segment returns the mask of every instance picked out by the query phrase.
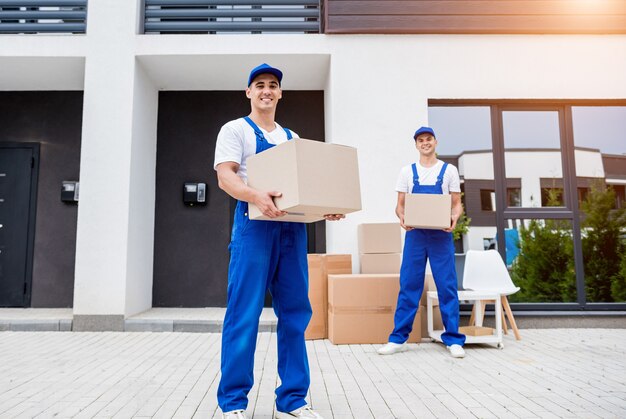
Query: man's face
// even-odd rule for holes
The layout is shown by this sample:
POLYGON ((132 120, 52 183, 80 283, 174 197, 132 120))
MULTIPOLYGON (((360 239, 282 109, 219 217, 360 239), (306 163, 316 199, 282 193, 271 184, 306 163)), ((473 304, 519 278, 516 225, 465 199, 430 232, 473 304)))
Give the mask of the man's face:
POLYGON ((437 140, 431 134, 425 133, 426 134, 421 134, 417 137, 415 141, 416 147, 420 154, 426 156, 434 155, 437 144, 437 140))
POLYGON ((246 95, 251 101, 252 106, 258 110, 275 110, 278 100, 282 98, 282 92, 277 77, 271 74, 261 74, 255 78, 251 84, 246 90, 246 95))

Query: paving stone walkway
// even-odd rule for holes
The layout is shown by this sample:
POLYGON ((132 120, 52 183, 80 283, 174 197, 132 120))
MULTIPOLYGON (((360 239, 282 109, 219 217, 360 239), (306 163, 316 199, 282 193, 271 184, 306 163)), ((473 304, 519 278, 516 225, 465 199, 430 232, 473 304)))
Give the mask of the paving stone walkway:
MULTIPOLYGON (((533 329, 522 330, 523 340, 518 342, 507 335, 503 351, 489 346, 468 346, 466 359, 452 359, 442 345, 428 342, 413 344, 408 352, 385 357, 376 354, 377 345, 334 345, 324 340, 308 342, 312 381, 309 402, 328 419, 445 418, 626 418, 626 329, 533 329)), ((216 401, 216 388, 218 384, 221 334, 215 333, 132 333, 20 332, 0 331, 0 418, 221 418, 216 401)), ((255 366, 255 384, 249 396, 248 414, 255 419, 271 419, 274 414, 274 390, 278 381, 276 369, 276 333, 259 333, 255 366)))

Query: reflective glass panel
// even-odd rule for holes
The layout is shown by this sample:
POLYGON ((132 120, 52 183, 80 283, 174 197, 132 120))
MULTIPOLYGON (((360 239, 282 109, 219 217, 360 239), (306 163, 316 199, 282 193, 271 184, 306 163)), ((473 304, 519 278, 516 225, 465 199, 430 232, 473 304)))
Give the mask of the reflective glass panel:
POLYGON ((609 303, 626 301, 626 205, 624 204, 626 180, 626 107, 572 107, 575 152, 577 199, 580 210, 581 233, 587 302, 609 303))
POLYGON ((458 254, 470 249, 481 250, 493 243, 496 235, 495 196, 490 107, 438 107, 429 107, 429 125, 434 129, 438 141, 437 152, 440 159, 454 164, 459 170, 461 180, 462 198, 466 216, 461 228, 457 228, 460 238, 456 243, 458 254))
POLYGON ((516 286, 520 287, 520 291, 510 296, 508 300, 516 302, 577 302, 577 295, 573 251, 572 225, 569 220, 554 220, 532 219, 530 220, 507 220, 507 225, 505 231, 506 253, 506 261, 512 279, 516 286))
POLYGON ((507 182, 507 188, 518 189, 517 196, 513 199, 507 201, 516 204, 508 206, 535 207, 563 206, 563 179, 560 144, 559 115, 557 111, 502 111, 502 117, 505 153, 505 167, 507 182), (514 182, 519 186, 511 186, 514 182))

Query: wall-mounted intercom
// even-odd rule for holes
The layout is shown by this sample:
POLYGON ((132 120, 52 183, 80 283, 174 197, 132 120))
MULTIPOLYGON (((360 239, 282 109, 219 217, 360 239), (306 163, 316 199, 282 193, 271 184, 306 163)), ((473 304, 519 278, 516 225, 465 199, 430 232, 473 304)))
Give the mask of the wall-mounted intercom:
POLYGON ((78 202, 79 198, 79 181, 63 181, 62 184, 61 197, 61 201, 71 203, 78 202))
POLYGON ((207 190, 206 183, 190 182, 185 182, 183 189, 183 200, 184 204, 191 206, 198 204, 206 205, 207 194, 207 190))

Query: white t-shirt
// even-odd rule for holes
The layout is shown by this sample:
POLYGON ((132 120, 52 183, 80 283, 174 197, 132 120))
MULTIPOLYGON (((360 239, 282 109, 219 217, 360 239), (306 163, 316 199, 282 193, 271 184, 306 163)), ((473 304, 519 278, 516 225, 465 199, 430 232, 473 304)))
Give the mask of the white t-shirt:
MULTIPOLYGON (((436 164, 428 168, 421 166, 419 162, 416 163, 419 181, 419 185, 435 185, 444 162, 439 159, 436 164)), ((448 164, 443 178, 442 189, 443 194, 448 194, 451 192, 461 192, 460 185, 460 180, 458 171, 455 166, 448 164)), ((411 193, 413 186, 413 172, 410 164, 402 168, 397 181, 396 188, 397 192, 411 193)))
MULTIPOLYGON (((229 122, 222 126, 217 138, 215 153, 214 168, 216 170, 219 164, 225 162, 234 162, 239 164, 238 174, 244 182, 247 182, 247 176, 246 161, 249 156, 256 154, 256 136, 252 127, 248 124, 244 118, 240 118, 229 122)), ((287 135, 283 128, 277 123, 275 123, 276 127, 273 131, 269 132, 259 127, 265 138, 269 143, 277 145, 287 141, 287 135)), ((293 138, 299 138, 297 134, 290 130, 293 138)))

